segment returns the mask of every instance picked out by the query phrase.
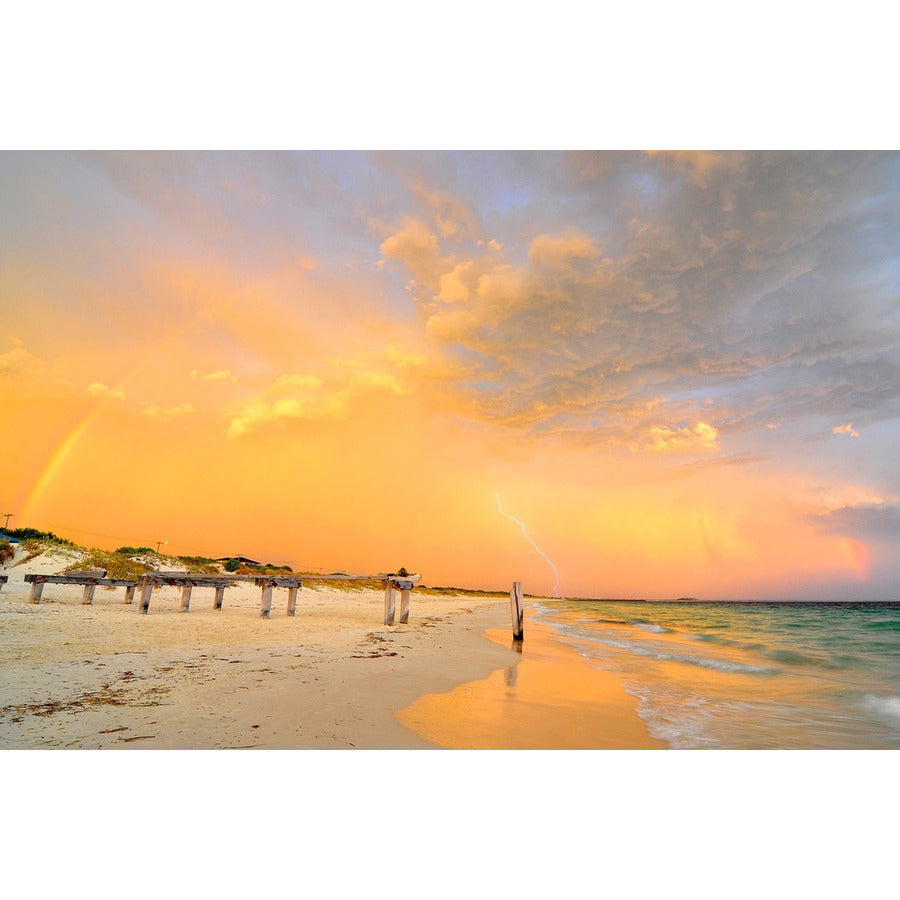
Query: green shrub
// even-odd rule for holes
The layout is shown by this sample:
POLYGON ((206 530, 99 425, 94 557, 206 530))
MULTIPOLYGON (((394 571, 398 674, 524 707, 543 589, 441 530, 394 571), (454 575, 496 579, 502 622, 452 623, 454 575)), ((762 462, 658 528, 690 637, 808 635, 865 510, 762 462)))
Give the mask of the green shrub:
POLYGON ((196 574, 217 574, 219 571, 219 565, 215 560, 200 556, 195 557, 189 556, 179 556, 177 559, 187 568, 189 573, 196 574))
POLYGON ((42 541, 46 543, 51 543, 74 548, 78 546, 71 541, 59 537, 51 532, 46 532, 28 527, 23 528, 11 529, 5 532, 14 537, 18 538, 25 543, 30 540, 42 541))
POLYGON ((124 546, 117 549, 115 552, 127 556, 135 556, 153 553, 153 549, 149 547, 138 547, 124 546))
POLYGON ((225 563, 224 568, 229 572, 236 572, 240 565, 239 561, 236 559, 230 559, 225 563))
POLYGON ((15 556, 15 551, 10 542, 6 539, 0 539, 0 564, 4 564, 15 556))

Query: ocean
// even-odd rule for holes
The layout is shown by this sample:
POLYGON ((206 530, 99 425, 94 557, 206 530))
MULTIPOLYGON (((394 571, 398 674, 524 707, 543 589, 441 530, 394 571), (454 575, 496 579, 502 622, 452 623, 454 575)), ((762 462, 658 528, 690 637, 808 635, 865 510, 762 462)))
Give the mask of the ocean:
POLYGON ((676 749, 900 749, 900 603, 726 603, 612 601, 529 601, 530 611, 593 666, 616 673, 639 704, 639 714, 652 734, 676 749))

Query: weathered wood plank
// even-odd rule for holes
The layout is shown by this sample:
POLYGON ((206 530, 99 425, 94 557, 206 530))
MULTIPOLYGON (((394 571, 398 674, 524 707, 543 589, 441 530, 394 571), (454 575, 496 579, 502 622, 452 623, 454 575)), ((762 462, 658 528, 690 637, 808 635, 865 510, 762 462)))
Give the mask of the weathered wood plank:
POLYGON ((253 582, 260 587, 266 584, 270 584, 276 587, 301 588, 303 579, 299 578, 276 576, 268 576, 264 577, 257 577, 253 578, 253 582))
POLYGON ((404 587, 401 590, 401 598, 399 620, 399 624, 408 624, 410 601, 411 589, 404 587))
POLYGON ((384 620, 384 625, 393 625, 395 614, 395 591, 393 582, 389 578, 385 583, 385 597, 384 620))
POLYGON ((24 576, 26 582, 35 582, 39 581, 45 583, 83 585, 120 586, 128 587, 139 583, 133 580, 78 576, 64 575, 42 575, 31 573, 24 576))
POLYGON ((86 569, 82 570, 76 569, 72 569, 65 573, 67 577, 80 578, 105 578, 107 575, 107 570, 98 568, 96 569, 86 569))
POLYGON ((261 617, 269 618, 272 604, 273 585, 269 583, 264 583, 261 589, 261 617))
POLYGON ((142 579, 142 587, 141 600, 139 606, 139 612, 142 614, 147 614, 149 607, 154 583, 152 579, 142 579))

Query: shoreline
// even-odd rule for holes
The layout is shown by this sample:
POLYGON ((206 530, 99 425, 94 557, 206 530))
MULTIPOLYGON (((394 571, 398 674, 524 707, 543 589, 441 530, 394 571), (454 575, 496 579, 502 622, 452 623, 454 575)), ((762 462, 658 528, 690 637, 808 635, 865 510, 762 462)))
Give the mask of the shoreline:
MULTIPOLYGON (((560 641, 551 626, 536 623, 526 615, 525 639, 515 662, 481 680, 460 685, 443 694, 426 694, 396 714, 402 722, 433 743, 449 749, 558 750, 611 750, 668 749, 667 743, 652 736, 637 713, 638 701, 626 693, 618 676, 590 666, 577 652, 560 641)), ((510 646, 510 631, 490 630, 485 635, 498 645, 510 646)))
POLYGON ((18 578, 30 570, 50 571, 58 560, 48 556, 11 569, 14 579, 0 589, 0 749, 361 749, 408 750, 476 747, 482 749, 591 749, 666 746, 650 737, 631 699, 613 674, 597 671, 556 638, 551 627, 528 620, 521 654, 513 650, 507 599, 466 594, 440 595, 413 592, 409 624, 384 626, 382 591, 311 587, 301 590, 295 617, 286 615, 284 591, 276 592, 270 620, 259 617, 259 590, 243 582, 227 590, 223 610, 213 610, 212 591, 197 590, 189 612, 181 613, 179 588, 157 588, 149 615, 139 615, 137 604, 123 604, 122 589, 98 589, 92 605, 82 605, 79 587, 50 585, 40 604, 28 603, 30 585, 18 578), (493 719, 500 709, 505 717, 501 727, 493 719))
POLYGON ((212 609, 212 592, 195 591, 190 612, 181 613, 178 588, 157 588, 149 615, 139 615, 136 604, 123 605, 121 589, 98 589, 92 605, 81 605, 81 588, 52 585, 38 605, 27 602, 30 586, 17 578, 0 588, 0 749, 434 749, 434 745, 403 726, 394 714, 423 693, 445 691, 509 664, 512 653, 484 639, 484 630, 503 623, 507 605, 501 599, 413 594, 409 625, 384 626, 382 592, 303 588, 294 618, 286 615, 284 592, 277 592, 270 620, 259 617, 259 589, 247 584, 228 589, 222 611, 212 609))

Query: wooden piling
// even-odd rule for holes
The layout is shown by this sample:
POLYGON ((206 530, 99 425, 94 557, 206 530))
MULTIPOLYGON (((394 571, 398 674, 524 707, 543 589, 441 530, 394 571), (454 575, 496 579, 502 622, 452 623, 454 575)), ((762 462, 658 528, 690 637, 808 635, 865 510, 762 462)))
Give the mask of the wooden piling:
POLYGON ((29 602, 36 604, 40 602, 42 593, 44 587, 44 583, 36 580, 32 584, 31 595, 30 593, 29 602))
POLYGON ((287 614, 294 617, 296 610, 298 587, 288 587, 288 593, 287 614))
POLYGON ((269 582, 262 585, 261 608, 261 617, 269 618, 272 604, 273 586, 272 582, 269 582))
POLYGON ((82 604, 85 605, 91 605, 96 585, 92 584, 84 584, 82 604))
POLYGON ((510 606, 513 636, 514 640, 521 641, 524 637, 524 609, 522 583, 517 581, 513 583, 510 593, 510 606))
POLYGON ((184 612, 188 612, 190 603, 192 588, 192 584, 187 583, 182 586, 181 603, 180 609, 184 612))
POLYGON ((135 585, 132 584, 126 587, 124 603, 129 605, 133 602, 135 591, 135 585))
POLYGON ((395 614, 395 592, 393 582, 388 579, 385 583, 385 598, 384 621, 384 625, 393 625, 395 614))
POLYGON ((407 587, 401 587, 401 597, 399 621, 400 624, 408 624, 410 601, 411 589, 407 587))
POLYGON ((153 584, 152 580, 148 578, 143 583, 139 610, 141 614, 147 614, 149 607, 153 588, 153 584))
POLYGON ((222 609, 225 587, 224 585, 219 585, 221 586, 216 587, 215 592, 214 609, 218 610, 222 609))

